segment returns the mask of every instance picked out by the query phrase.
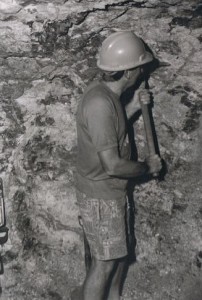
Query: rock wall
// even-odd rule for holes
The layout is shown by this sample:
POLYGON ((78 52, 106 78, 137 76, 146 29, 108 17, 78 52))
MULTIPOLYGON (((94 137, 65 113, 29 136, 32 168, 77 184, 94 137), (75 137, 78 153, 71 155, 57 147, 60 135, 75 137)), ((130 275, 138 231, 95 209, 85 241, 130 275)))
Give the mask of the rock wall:
MULTIPOLYGON (((76 204, 73 174, 75 166, 76 141, 75 114, 78 103, 83 90, 88 83, 99 76, 95 57, 102 40, 116 28, 132 30, 144 40, 163 66, 154 70, 149 79, 149 85, 154 97, 153 113, 161 156, 165 161, 168 169, 163 181, 153 180, 136 186, 134 194, 135 202, 135 230, 137 242, 136 250, 137 262, 131 265, 126 280, 123 292, 125 299, 159 300, 200 300, 202 296, 202 236, 201 232, 202 220, 201 181, 202 167, 201 151, 202 141, 202 90, 201 75, 202 7, 200 1, 194 0, 143 0, 129 1, 101 0, 97 1, 83 0, 0 0, 0 107, 1 113, 0 122, 1 138, 0 174, 4 181, 7 221, 9 229, 9 241, 0 249, 4 259, 4 273, 1 277, 2 300, 67 299, 71 288, 82 282, 85 273, 83 259, 82 236, 77 220, 78 210, 76 204)), ((145 142, 143 124, 141 116, 134 127, 139 156, 143 158, 145 154, 145 142)))

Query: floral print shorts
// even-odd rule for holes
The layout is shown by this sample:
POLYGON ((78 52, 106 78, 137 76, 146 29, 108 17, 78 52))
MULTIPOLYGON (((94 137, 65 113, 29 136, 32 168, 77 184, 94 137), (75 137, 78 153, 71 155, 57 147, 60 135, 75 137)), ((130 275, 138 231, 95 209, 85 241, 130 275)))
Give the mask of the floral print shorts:
POLYGON ((117 200, 118 199, 107 200, 90 198, 81 192, 77 191, 77 201, 82 219, 83 224, 87 239, 90 245, 91 253, 96 259, 101 260, 108 260, 117 259, 123 257, 127 255, 126 229, 125 212, 126 200, 125 198, 117 200))

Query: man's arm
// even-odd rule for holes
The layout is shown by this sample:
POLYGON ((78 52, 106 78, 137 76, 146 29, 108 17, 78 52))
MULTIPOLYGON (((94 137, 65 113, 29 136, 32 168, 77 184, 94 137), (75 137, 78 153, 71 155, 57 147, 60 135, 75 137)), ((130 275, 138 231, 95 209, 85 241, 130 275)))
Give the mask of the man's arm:
POLYGON ((139 176, 149 173, 153 174, 151 173, 159 172, 161 168, 161 161, 157 154, 147 160, 147 162, 135 162, 128 160, 120 158, 117 147, 113 147, 113 148, 98 152, 99 157, 103 167, 106 172, 109 176, 123 178, 130 178, 139 176))
POLYGON ((148 105, 150 103, 150 99, 151 95, 150 94, 147 90, 140 89, 136 91, 133 98, 132 99, 125 107, 125 109, 128 121, 138 110, 142 109, 141 108, 140 103, 140 98, 141 96, 141 101, 146 105, 148 105))
POLYGON ((134 101, 130 102, 125 106, 126 115, 128 120, 137 112, 142 108, 140 107, 139 103, 134 103, 132 102, 134 101))

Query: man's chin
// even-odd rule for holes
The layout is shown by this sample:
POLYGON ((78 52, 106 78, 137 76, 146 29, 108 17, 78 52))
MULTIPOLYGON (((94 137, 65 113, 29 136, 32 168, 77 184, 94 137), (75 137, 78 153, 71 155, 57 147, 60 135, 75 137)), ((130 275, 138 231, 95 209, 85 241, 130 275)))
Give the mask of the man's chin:
POLYGON ((128 83, 125 88, 124 91, 124 92, 133 88, 134 88, 134 87, 136 83, 137 82, 130 82, 132 83, 128 83))

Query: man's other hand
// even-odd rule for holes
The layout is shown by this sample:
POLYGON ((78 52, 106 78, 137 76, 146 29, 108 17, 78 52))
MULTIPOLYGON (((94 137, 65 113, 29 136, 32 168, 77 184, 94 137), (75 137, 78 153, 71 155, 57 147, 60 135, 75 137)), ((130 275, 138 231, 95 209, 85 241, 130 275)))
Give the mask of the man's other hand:
POLYGON ((141 110, 141 107, 140 102, 144 104, 142 105, 146 105, 150 104, 151 95, 149 91, 145 89, 140 89, 136 91, 133 97, 130 102, 126 105, 125 109, 126 109, 127 118, 130 119, 137 111, 141 110))
POLYGON ((142 103, 144 105, 149 105, 150 103, 151 98, 151 94, 148 90, 144 89, 140 89, 140 91, 138 93, 140 103, 142 103))
POLYGON ((146 160, 146 162, 149 168, 149 171, 147 171, 151 174, 159 173, 159 172, 162 168, 162 162, 160 157, 156 154, 155 155, 149 156, 146 160))

